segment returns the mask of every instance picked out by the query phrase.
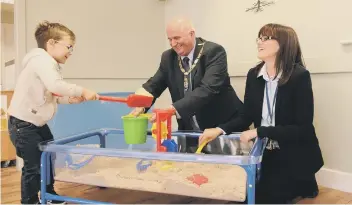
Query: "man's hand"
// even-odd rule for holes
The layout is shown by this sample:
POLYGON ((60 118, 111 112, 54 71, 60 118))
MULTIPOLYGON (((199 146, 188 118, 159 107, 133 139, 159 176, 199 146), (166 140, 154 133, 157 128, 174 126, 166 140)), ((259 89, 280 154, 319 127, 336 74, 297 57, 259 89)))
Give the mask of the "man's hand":
MULTIPOLYGON (((138 116, 141 114, 143 114, 145 112, 145 108, 136 108, 130 112, 130 115, 133 115, 137 117, 138 116)), ((149 119, 150 123, 154 123, 156 120, 156 115, 155 113, 151 113, 151 117, 149 119)), ((172 110, 173 112, 173 116, 175 113, 175 108, 171 105, 168 109, 168 110, 172 110)))
POLYGON ((99 99, 99 95, 95 92, 87 89, 83 89, 82 96, 85 100, 95 100, 99 99))
POLYGON ((82 97, 69 97, 68 102, 71 104, 77 104, 82 102, 86 100, 82 97))
POLYGON ((256 129, 252 129, 252 130, 245 131, 241 133, 240 137, 240 141, 246 143, 247 143, 254 138, 257 137, 257 131, 256 129))
POLYGON ((219 128, 211 128, 209 129, 205 129, 203 133, 199 138, 199 146, 204 143, 207 142, 209 142, 213 140, 217 137, 223 133, 223 131, 219 128))
MULTIPOLYGON (((134 116, 137 117, 141 114, 143 114, 145 112, 145 108, 141 107, 140 107, 133 109, 129 114, 134 116)), ((150 122, 153 123, 155 122, 156 118, 156 117, 155 113, 152 113, 150 118, 149 119, 150 122)))
MULTIPOLYGON (((152 113, 152 115, 149 119, 150 122, 153 123, 156 121, 156 114, 154 113, 152 113)), ((174 115, 176 110, 175 109, 172 105, 167 109, 165 110, 169 110, 172 111, 173 115, 174 115)))
POLYGON ((142 107, 138 107, 134 109, 128 114, 135 116, 135 117, 139 116, 139 115, 144 113, 145 109, 145 108, 142 107))
POLYGON ((150 118, 149 119, 150 123, 154 123, 156 120, 156 114, 154 113, 152 113, 150 118))

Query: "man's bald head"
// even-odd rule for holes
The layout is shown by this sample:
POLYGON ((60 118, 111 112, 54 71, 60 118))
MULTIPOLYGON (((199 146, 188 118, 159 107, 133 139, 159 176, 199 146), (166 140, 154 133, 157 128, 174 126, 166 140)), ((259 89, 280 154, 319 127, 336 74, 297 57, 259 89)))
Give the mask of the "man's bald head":
POLYGON ((195 30, 192 23, 189 19, 182 17, 178 17, 173 19, 167 24, 166 29, 167 34, 170 44, 170 45, 178 54, 179 55, 183 56, 187 56, 191 51, 195 45, 195 30))
POLYGON ((184 17, 179 17, 171 20, 167 25, 167 30, 178 30, 182 32, 188 32, 195 31, 192 22, 190 20, 184 17))

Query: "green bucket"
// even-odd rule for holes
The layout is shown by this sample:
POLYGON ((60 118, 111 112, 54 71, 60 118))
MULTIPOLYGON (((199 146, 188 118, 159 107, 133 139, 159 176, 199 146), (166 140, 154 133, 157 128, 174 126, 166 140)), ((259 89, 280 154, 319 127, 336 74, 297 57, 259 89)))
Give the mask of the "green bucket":
POLYGON ((122 116, 123 126, 124 132, 124 136, 126 144, 142 144, 146 143, 147 136, 148 122, 148 116, 142 114, 137 117, 130 115, 122 116))

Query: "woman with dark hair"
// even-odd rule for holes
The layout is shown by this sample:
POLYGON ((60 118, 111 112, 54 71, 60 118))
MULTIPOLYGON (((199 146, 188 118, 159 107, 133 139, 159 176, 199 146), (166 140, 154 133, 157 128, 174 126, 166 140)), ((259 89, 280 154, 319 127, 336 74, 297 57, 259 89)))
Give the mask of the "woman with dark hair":
POLYGON ((199 139, 199 143, 212 140, 223 133, 237 132, 238 128, 244 124, 248 126, 253 123, 255 128, 241 133, 241 141, 248 142, 256 137, 268 139, 262 162, 261 177, 256 187, 256 203, 264 203, 268 204, 289 202, 297 197, 314 197, 319 193, 315 177, 315 173, 322 167, 324 163, 313 123, 314 105, 312 86, 310 73, 305 67, 298 38, 295 31, 289 27, 277 24, 267 24, 260 29, 257 40, 258 50, 258 58, 262 60, 258 65, 248 71, 244 100, 244 112, 241 117, 235 118, 219 128, 206 129, 199 139))

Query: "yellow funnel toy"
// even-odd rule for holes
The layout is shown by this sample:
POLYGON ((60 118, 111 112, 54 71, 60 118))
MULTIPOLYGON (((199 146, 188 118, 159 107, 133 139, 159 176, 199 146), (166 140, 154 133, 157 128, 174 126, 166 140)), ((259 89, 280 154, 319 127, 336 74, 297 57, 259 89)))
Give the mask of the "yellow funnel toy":
MULTIPOLYGON (((168 131, 167 126, 163 121, 161 124, 161 139, 166 139, 168 134, 168 131)), ((152 136, 155 140, 157 136, 157 124, 155 123, 154 122, 151 129, 152 133, 152 136)))

